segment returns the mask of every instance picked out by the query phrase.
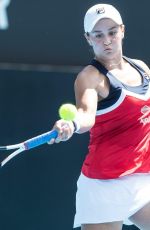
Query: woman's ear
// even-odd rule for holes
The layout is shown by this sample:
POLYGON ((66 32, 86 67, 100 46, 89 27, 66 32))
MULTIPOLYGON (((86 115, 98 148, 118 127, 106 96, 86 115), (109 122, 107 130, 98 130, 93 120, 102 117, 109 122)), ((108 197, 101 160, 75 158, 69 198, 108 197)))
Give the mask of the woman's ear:
POLYGON ((89 33, 85 33, 84 35, 89 45, 92 46, 92 44, 89 37, 89 33))

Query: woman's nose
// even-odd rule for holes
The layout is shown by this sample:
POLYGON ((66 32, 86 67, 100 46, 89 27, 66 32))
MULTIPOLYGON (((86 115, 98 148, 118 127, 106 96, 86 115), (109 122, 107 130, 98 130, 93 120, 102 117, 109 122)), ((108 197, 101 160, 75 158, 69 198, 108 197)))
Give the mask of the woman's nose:
POLYGON ((106 37, 104 40, 104 42, 103 42, 105 46, 107 46, 111 44, 112 43, 110 38, 106 37))

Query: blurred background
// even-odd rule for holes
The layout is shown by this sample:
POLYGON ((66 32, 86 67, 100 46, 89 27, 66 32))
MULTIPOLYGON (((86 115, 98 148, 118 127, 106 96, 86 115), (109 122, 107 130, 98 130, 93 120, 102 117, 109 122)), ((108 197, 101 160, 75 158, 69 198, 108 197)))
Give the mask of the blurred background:
MULTIPOLYGON (((90 6, 101 2, 88 0, 84 1, 72 1, 66 0, 58 2, 50 0, 32 0, 28 1, 18 0, 0 0, 0 109, 0 145, 14 144, 50 130, 58 116, 58 108, 63 103, 75 103, 73 88, 75 78, 80 69, 89 63, 92 57, 89 47, 84 38, 83 23, 83 18, 85 13, 90 6)), ((75 211, 75 204, 76 182, 80 173, 81 166, 87 152, 87 148, 89 137, 88 133, 81 135, 74 135, 72 139, 65 143, 56 144, 52 146, 44 145, 32 150, 23 153, 8 163, 5 167, 0 170, 0 204, 1 230, 41 230, 45 229, 62 230, 71 230, 72 228, 75 211)), ((149 44, 150 30, 148 22, 148 16, 150 4, 149 0, 143 0, 142 3, 135 0, 114 0, 110 1, 104 0, 103 3, 113 4, 121 12, 126 28, 126 32, 124 42, 124 55, 133 58, 141 59, 150 65, 149 52, 149 44)), ((138 230, 133 226, 124 226, 123 230, 138 230)), ((2 152, 0 156, 0 160, 4 159, 8 153, 2 152)))

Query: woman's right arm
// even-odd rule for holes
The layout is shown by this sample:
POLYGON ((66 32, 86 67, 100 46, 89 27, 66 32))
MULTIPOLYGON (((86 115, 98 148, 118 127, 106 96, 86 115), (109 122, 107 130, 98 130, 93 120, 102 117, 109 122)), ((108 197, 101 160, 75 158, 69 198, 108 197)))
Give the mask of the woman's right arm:
MULTIPOLYGON (((89 67, 89 66, 79 73, 75 81, 74 87, 76 103, 77 111, 77 115, 74 123, 79 125, 75 126, 78 127, 78 133, 82 133, 86 132, 91 129, 95 122, 95 118, 97 107, 98 98, 97 93, 97 87, 100 78, 99 73, 94 67, 89 67)), ((49 142, 51 144, 55 143, 59 143, 61 141, 66 141, 73 135, 74 131, 74 126, 72 121, 57 120, 53 128, 54 130, 55 128, 58 132, 58 136, 54 141, 54 139, 49 142)))
POLYGON ((85 69, 78 75, 74 85, 75 97, 76 101, 76 105, 78 112, 77 117, 76 119, 79 124, 80 128, 78 131, 78 133, 82 133, 86 132, 91 129, 95 122, 95 118, 97 107, 97 103, 98 99, 97 92, 96 87, 97 89, 97 78, 98 77, 94 76, 94 72, 89 68, 88 67, 85 69))

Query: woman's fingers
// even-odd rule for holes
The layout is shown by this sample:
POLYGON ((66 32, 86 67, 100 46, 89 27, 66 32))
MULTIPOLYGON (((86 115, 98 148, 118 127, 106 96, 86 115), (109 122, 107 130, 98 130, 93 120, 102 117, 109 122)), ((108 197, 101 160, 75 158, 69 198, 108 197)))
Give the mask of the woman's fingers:
POLYGON ((58 131, 58 137, 56 139, 52 139, 47 143, 50 144, 58 143, 62 141, 67 141, 73 134, 74 130, 74 126, 72 122, 70 121, 58 120, 55 124, 53 128, 54 129, 58 131))

